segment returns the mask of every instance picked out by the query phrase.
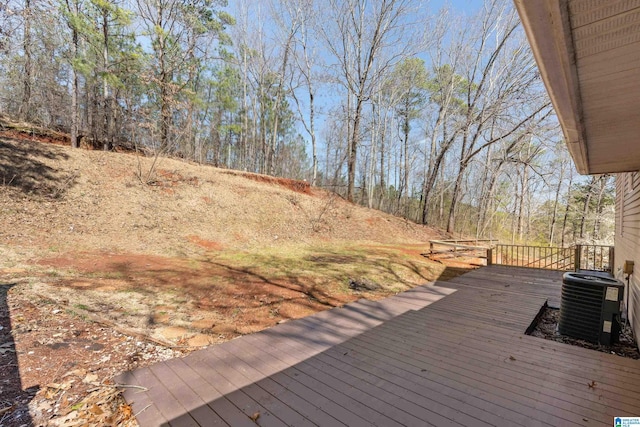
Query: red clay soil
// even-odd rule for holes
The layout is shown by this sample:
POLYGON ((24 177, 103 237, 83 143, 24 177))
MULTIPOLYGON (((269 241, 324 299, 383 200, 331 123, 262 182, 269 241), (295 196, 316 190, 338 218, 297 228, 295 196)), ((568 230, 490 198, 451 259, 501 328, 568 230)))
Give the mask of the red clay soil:
POLYGON ((193 235, 188 236, 189 241, 205 249, 210 250, 214 250, 219 251, 223 250, 223 245, 217 242, 203 239, 198 236, 193 235))
POLYGON ((229 171, 226 173, 238 176, 242 176, 257 182, 272 184, 303 194, 312 194, 312 190, 310 184, 305 181, 295 180, 286 178, 276 177, 245 172, 233 171, 229 171))
POLYGON ((80 273, 68 278, 61 277, 56 284, 70 289, 107 291, 111 292, 144 290, 149 295, 159 294, 169 290, 185 299, 183 304, 190 307, 190 312, 194 318, 200 310, 214 310, 219 318, 205 333, 215 334, 217 330, 225 330, 227 340, 238 334, 260 330, 286 319, 302 317, 316 311, 340 305, 355 300, 356 296, 345 294, 333 294, 312 285, 303 277, 289 277, 278 279, 265 277, 249 269, 240 269, 219 261, 212 257, 198 260, 170 258, 150 255, 94 253, 86 252, 38 260, 39 265, 54 268, 59 271, 70 270, 80 273))
POLYGON ((32 134, 15 130, 0 130, 0 136, 3 137, 16 139, 23 140, 27 140, 35 142, 51 144, 64 146, 68 146, 69 142, 68 138, 63 138, 52 136, 32 134))

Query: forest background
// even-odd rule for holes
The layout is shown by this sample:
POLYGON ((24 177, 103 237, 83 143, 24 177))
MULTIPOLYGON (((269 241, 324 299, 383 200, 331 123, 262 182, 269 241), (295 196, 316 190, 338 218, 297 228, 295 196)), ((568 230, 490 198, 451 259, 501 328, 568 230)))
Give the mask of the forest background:
MULTIPOLYGON (((611 175, 580 177, 575 170, 525 36, 511 0, 491 0, 439 7, 418 0, 239 0, 228 3, 222 0, 0 0, 0 113, 30 124, 68 133, 71 146, 110 150, 131 150, 157 158, 169 156, 220 167, 298 179, 335 192, 356 203, 444 229, 456 235, 498 239, 504 242, 567 246, 574 243, 612 244, 613 237, 614 184, 611 175)), ((144 182, 153 182, 155 167, 133 171, 144 182)))

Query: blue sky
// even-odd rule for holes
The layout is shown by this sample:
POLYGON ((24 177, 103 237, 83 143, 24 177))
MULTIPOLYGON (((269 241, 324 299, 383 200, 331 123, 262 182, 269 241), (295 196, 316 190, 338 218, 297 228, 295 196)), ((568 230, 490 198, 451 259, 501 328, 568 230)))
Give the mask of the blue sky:
POLYGON ((474 13, 482 6, 483 2, 482 0, 431 0, 426 6, 433 10, 437 10, 441 8, 445 5, 449 5, 455 10, 461 12, 467 12, 474 13))

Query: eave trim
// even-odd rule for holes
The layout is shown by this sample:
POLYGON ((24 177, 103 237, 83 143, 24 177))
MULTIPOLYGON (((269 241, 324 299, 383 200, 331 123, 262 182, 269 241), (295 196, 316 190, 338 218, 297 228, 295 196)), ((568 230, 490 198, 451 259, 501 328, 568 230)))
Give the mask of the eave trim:
POLYGON ((583 118, 580 90, 567 0, 514 0, 544 83, 548 92, 561 125, 567 146, 579 173, 584 174, 590 174, 587 142, 583 118))

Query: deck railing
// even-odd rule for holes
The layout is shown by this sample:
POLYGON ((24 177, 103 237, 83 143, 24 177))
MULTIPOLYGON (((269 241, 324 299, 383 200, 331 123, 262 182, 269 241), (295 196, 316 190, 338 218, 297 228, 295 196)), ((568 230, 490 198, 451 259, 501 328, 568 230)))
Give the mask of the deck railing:
POLYGON ((569 271, 574 269, 575 261, 575 252, 572 248, 511 245, 498 244, 493 247, 487 256, 488 260, 488 264, 492 264, 523 267, 569 271))
POLYGON ((510 245, 498 244, 487 250, 487 265, 491 264, 568 271, 586 270, 605 271, 611 273, 614 259, 614 248, 610 246, 594 245, 576 245, 568 248, 519 245, 510 245))
POLYGON ((445 252, 469 251, 478 250, 485 250, 499 241, 492 239, 450 239, 448 240, 430 240, 430 254, 433 254, 445 252))
POLYGON ((576 261, 575 270, 588 270, 605 271, 611 273, 614 263, 614 246, 590 245, 575 245, 576 257, 576 261))

